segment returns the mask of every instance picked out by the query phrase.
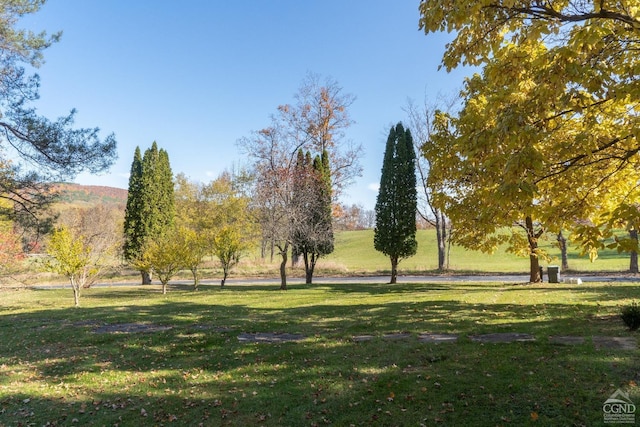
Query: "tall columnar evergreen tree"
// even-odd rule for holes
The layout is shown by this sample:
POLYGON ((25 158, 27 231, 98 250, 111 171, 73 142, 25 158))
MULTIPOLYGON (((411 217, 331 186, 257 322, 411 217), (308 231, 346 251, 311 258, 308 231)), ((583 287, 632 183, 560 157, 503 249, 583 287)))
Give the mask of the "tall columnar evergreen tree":
POLYGON ((316 264, 319 258, 334 251, 334 239, 332 222, 331 193, 331 176, 328 152, 324 150, 322 156, 317 155, 312 161, 310 151, 305 155, 299 150, 295 169, 294 182, 294 202, 295 206, 293 218, 293 253, 302 256, 305 263, 306 283, 311 285, 316 264))
POLYGON ((125 212, 124 227, 124 233, 125 237, 124 244, 124 259, 130 262, 140 258, 144 240, 142 231, 140 202, 141 204, 142 172, 142 155, 139 147, 136 147, 130 172, 128 188, 128 194, 125 212))
POLYGON ((376 226, 374 232, 374 248, 390 257, 391 265, 391 276, 390 283, 397 283, 397 267, 400 260, 415 254, 417 250, 416 228, 417 195, 416 186, 415 163, 415 154, 412 137, 409 129, 405 130, 402 124, 398 123, 395 127, 391 128, 387 142, 384 156, 380 186, 375 208, 376 216, 376 226))
POLYGON ((140 149, 136 149, 132 165, 124 227, 126 240, 125 247, 125 258, 141 271, 143 284, 150 283, 149 267, 145 262, 144 252, 149 242, 165 233, 174 225, 175 215, 173 184, 173 177, 167 152, 163 149, 158 149, 156 141, 145 151, 144 156, 140 160, 140 149))

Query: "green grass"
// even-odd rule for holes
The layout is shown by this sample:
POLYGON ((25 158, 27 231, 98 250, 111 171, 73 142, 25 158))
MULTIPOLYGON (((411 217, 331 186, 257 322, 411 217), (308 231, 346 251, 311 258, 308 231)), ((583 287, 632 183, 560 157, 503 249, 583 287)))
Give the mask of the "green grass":
POLYGON ((79 310, 72 308, 72 290, 0 289, 0 426, 204 425, 271 426, 349 425, 376 426, 401 425, 601 425, 603 403, 618 387, 628 392, 638 405, 638 352, 593 348, 592 335, 638 336, 626 330, 618 315, 621 306, 640 299, 638 283, 565 285, 530 285, 442 283, 436 284, 371 284, 292 286, 284 293, 275 286, 242 285, 227 287, 205 286, 197 293, 181 286, 161 296, 158 286, 122 288, 91 288, 84 293, 79 310), (469 341, 468 335, 493 332, 521 332, 533 334, 537 340, 529 343, 481 344, 469 341), (303 334, 307 339, 296 343, 240 343, 237 338, 242 332, 282 332, 303 334), (99 325, 138 323, 171 327, 151 333, 94 333, 99 325), (459 333, 458 343, 429 344, 417 341, 418 332, 459 333), (548 335, 574 335, 587 337, 585 344, 574 346, 550 345, 548 335), (379 338, 385 333, 410 332, 410 339, 389 341, 379 338), (371 341, 354 343, 352 337, 365 333, 378 337, 371 341))
MULTIPOLYGON (((315 276, 390 274, 390 261, 387 257, 373 248, 373 230, 339 231, 335 236, 335 249, 333 253, 319 260, 315 272, 315 276)), ((449 273, 510 273, 529 274, 529 260, 505 252, 504 247, 499 249, 493 254, 486 254, 453 246, 450 252, 449 273)), ((562 274, 604 272, 616 272, 623 273, 629 270, 629 255, 610 250, 601 251, 598 259, 593 263, 586 257, 580 255, 574 246, 569 251, 569 271, 563 271, 562 274)), ((437 252, 435 230, 419 230, 417 234, 418 246, 418 254, 400 262, 399 274, 426 274, 437 272, 437 252)), ((278 277, 279 258, 276 254, 272 263, 268 258, 262 260, 257 250, 241 259, 241 263, 231 271, 230 278, 241 277, 278 277)), ((68 283, 64 277, 42 272, 42 268, 37 266, 41 259, 26 259, 22 273, 0 277, 0 286, 5 285, 49 283, 68 283)), ((100 282, 139 281, 139 274, 134 269, 121 265, 121 260, 117 260, 112 268, 101 277, 100 282)), ((217 259, 207 258, 201 267, 200 271, 202 279, 221 280, 222 272, 217 259)), ((554 241, 543 240, 541 244, 554 259, 549 263, 543 261, 541 265, 545 268, 549 265, 558 265, 560 253, 554 241)), ((301 263, 299 267, 287 269, 289 277, 304 277, 304 268, 301 263)), ((192 280, 191 273, 186 270, 176 275, 174 279, 192 280)))
MULTIPOLYGON (((357 231, 347 231, 336 233, 335 252, 319 261, 319 268, 334 269, 352 273, 385 272, 390 270, 390 261, 387 257, 373 248, 373 230, 361 230, 357 231)), ((504 247, 500 248, 492 255, 453 246, 450 252, 450 269, 455 272, 481 272, 528 273, 529 260, 505 252, 504 247)), ((575 247, 570 245, 568 256, 570 269, 577 272, 611 271, 623 272, 629 269, 629 254, 619 254, 615 251, 609 250, 601 251, 597 260, 592 263, 586 256, 580 256, 575 247)), ((417 234, 418 252, 415 256, 403 260, 399 267, 401 273, 417 273, 437 270, 437 251, 435 230, 419 230, 417 234)), ((543 240, 541 246, 546 249, 552 258, 551 265, 559 265, 560 252, 553 240, 543 240)), ((548 263, 542 262, 545 269, 548 263)))

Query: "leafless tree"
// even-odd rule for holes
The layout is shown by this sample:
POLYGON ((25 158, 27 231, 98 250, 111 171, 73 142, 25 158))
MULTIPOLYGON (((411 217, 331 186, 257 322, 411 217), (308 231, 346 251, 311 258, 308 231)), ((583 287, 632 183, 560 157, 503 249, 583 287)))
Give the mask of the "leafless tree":
POLYGON ((424 153, 423 148, 425 144, 429 144, 433 128, 433 118, 437 109, 426 102, 421 106, 417 106, 414 101, 408 100, 405 110, 408 116, 408 125, 412 134, 417 155, 416 164, 419 191, 418 192, 418 215, 425 221, 434 227, 436 231, 438 252, 438 270, 443 271, 448 267, 447 248, 450 232, 449 223, 443 211, 433 206, 432 201, 433 195, 438 189, 429 185, 428 178, 431 167, 431 160, 424 153))
POLYGON ((254 171, 256 179, 254 202, 258 206, 263 235, 277 251, 281 258, 280 270, 281 284, 280 289, 287 290, 286 269, 290 247, 292 242, 292 224, 295 219, 293 196, 293 178, 296 154, 300 146, 294 139, 286 138, 275 121, 272 126, 253 133, 251 137, 240 139, 239 144, 254 161, 254 171))
POLYGON ((362 171, 359 161, 363 154, 362 146, 346 139, 346 131, 353 123, 349 113, 349 108, 355 100, 354 96, 345 92, 336 80, 328 77, 323 79, 317 74, 309 73, 303 81, 297 93, 294 97, 295 103, 278 106, 278 112, 276 119, 282 123, 281 128, 286 137, 297 141, 301 147, 315 155, 327 150, 331 167, 332 195, 335 201, 362 171))
POLYGON ((260 215, 263 238, 263 249, 268 246, 281 256, 280 272, 282 289, 286 289, 286 266, 292 243, 294 223, 298 230, 305 229, 299 225, 309 221, 308 213, 298 207, 312 204, 300 200, 301 194, 294 194, 294 183, 296 159, 299 150, 308 151, 313 156, 322 154, 325 149, 329 158, 332 195, 335 201, 343 190, 361 171, 359 160, 362 155, 362 147, 345 139, 345 131, 352 123, 348 111, 355 98, 345 93, 335 80, 328 78, 323 81, 316 74, 308 74, 294 98, 296 103, 281 105, 271 119, 271 125, 239 141, 240 148, 253 160, 253 173, 255 177, 255 191, 254 202, 260 215))

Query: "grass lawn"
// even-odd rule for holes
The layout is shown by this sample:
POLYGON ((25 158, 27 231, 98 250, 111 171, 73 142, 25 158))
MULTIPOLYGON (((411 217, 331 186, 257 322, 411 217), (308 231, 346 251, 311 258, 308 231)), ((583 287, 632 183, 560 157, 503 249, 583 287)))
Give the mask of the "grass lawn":
POLYGON ((367 284, 292 286, 284 293, 272 285, 203 286, 199 292, 175 287, 164 297, 157 286, 93 288, 84 292, 79 310, 72 307, 72 290, 0 289, 0 426, 136 426, 175 425, 298 426, 329 425, 343 426, 496 425, 600 425, 603 421, 603 402, 619 388, 630 394, 631 400, 640 405, 638 351, 594 347, 591 336, 637 337, 618 319, 619 307, 640 298, 638 283, 540 284, 440 283, 436 284, 367 284), (532 333, 536 342, 485 344, 470 341, 469 335, 497 332, 532 333), (238 338, 242 333, 275 332, 303 335, 303 341, 286 343, 241 343, 238 338), (436 344, 420 342, 416 336, 423 332, 459 334, 458 342, 436 344), (147 331, 97 333, 100 327, 127 324, 148 325, 147 331), (568 346, 549 343, 548 336, 567 335, 586 337, 584 344, 568 346), (408 339, 384 340, 382 334, 409 332, 408 339), (354 342, 353 336, 375 335, 371 341, 354 342))
MULTIPOLYGON (((389 258, 373 248, 373 230, 336 232, 335 252, 325 258, 321 258, 318 264, 319 268, 327 267, 352 273, 363 273, 391 271, 389 258)), ((494 254, 486 254, 454 246, 450 250, 450 269, 455 272, 496 272, 529 274, 529 260, 506 252, 504 247, 499 248, 494 254)), ((592 263, 588 257, 580 255, 574 244, 568 242, 568 262, 571 270, 581 272, 606 271, 624 272, 629 270, 629 255, 611 250, 601 250, 598 259, 592 263)), ((434 271, 437 269, 437 251, 435 230, 419 230, 417 234, 418 252, 415 256, 402 260, 399 266, 400 274, 434 271)), ((553 259, 550 263, 540 262, 546 268, 548 264, 559 265, 560 251, 557 247, 555 240, 543 240, 541 245, 553 259)))

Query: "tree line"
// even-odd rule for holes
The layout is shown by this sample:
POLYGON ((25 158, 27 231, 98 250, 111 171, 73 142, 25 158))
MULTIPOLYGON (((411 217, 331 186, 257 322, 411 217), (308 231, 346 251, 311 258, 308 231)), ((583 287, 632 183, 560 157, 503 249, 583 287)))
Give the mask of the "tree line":
MULTIPOLYGON (((540 240, 552 236, 566 249, 566 233, 593 261, 604 247, 635 254, 638 248, 640 160, 638 61, 639 1, 612 2, 421 0, 418 12, 419 26, 428 35, 445 29, 454 32, 454 40, 446 46, 441 66, 449 70, 464 65, 475 65, 478 71, 464 81, 462 90, 448 108, 407 108, 408 121, 392 127, 386 146, 376 207, 375 247, 389 256, 392 267, 415 250, 415 213, 434 224, 438 235, 439 269, 445 269, 446 242, 489 253, 505 243, 511 252, 529 258, 530 282, 540 282, 540 261, 549 257, 540 247, 540 240)), ((243 224, 261 244, 264 253, 280 257, 281 288, 286 290, 286 265, 290 257, 303 259, 309 282, 318 258, 332 251, 334 222, 330 220, 346 187, 360 174, 363 147, 345 138, 352 121, 348 110, 355 99, 332 80, 309 74, 291 103, 279 106, 265 127, 240 140, 238 145, 251 161, 246 187, 229 178, 227 197, 195 184, 197 196, 175 197, 180 178, 174 182, 166 152, 154 145, 144 153, 134 153, 124 226, 124 258, 139 269, 143 282, 153 270, 163 282, 179 267, 191 266, 197 284, 197 253, 188 264, 185 249, 199 247, 198 238, 207 252, 252 240, 223 227, 242 224, 241 219, 226 216, 234 209, 224 203, 245 203, 255 229, 243 224), (197 210, 216 205, 219 212, 203 215, 197 210), (180 254, 180 262, 166 254, 180 254)), ((13 233, 43 235, 53 224, 40 214, 56 196, 48 190, 51 180, 74 176, 80 170, 101 171, 109 167, 115 156, 115 137, 98 138, 98 129, 73 129, 73 114, 52 123, 28 105, 37 98, 38 77, 28 76, 24 68, 40 66, 43 50, 58 39, 58 35, 32 34, 15 29, 16 17, 37 11, 41 2, 16 0, 0 21, 3 32, 1 84, 3 145, 15 155, 0 158, 3 229, 13 233)), ((218 251, 221 262, 232 266, 239 256, 229 249, 218 251)), ((54 232, 52 241, 79 243, 54 232)), ((2 244, 10 253, 17 252, 11 244, 2 244)), ((85 248, 80 259, 92 252, 85 248)))

